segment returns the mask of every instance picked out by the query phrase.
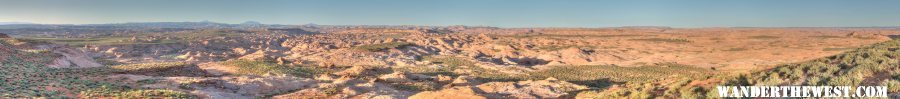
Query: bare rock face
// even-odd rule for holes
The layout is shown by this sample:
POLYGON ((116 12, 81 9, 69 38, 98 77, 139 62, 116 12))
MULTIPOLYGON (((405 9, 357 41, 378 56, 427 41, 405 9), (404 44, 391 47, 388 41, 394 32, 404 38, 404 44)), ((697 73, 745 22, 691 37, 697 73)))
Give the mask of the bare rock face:
POLYGON ((251 50, 243 48, 233 48, 232 51, 237 54, 240 55, 249 54, 250 51, 251 53, 251 50))
POLYGON ((203 70, 212 75, 219 76, 225 75, 236 74, 239 72, 239 68, 232 66, 226 66, 216 63, 200 63, 202 64, 198 64, 198 67, 203 70))
POLYGON ((103 66, 103 65, 96 62, 93 58, 89 56, 84 52, 70 48, 64 47, 57 47, 52 50, 53 53, 56 53, 64 56, 57 59, 54 62, 47 65, 48 67, 59 68, 75 68, 94 67, 98 67, 103 66))
POLYGON ((563 81, 559 81, 554 78, 549 78, 545 80, 535 81, 504 82, 494 82, 482 84, 477 86, 477 88, 485 92, 486 96, 492 96, 498 98, 508 97, 517 98, 533 99, 542 98, 566 98, 566 96, 569 96, 567 92, 587 89, 588 87, 567 82, 563 81))
POLYGON ((586 63, 591 62, 589 57, 590 53, 584 50, 577 48, 568 48, 570 49, 561 50, 559 55, 561 59, 559 60, 565 63, 578 64, 582 64, 586 63))
POLYGON ((433 78, 434 82, 443 83, 449 83, 454 80, 453 79, 451 76, 449 76, 441 75, 437 75, 437 76, 433 78))
POLYGON ((406 72, 395 72, 395 73, 383 75, 377 78, 379 78, 379 79, 387 82, 398 83, 408 82, 412 82, 414 80, 412 80, 408 77, 406 72))
POLYGON ((473 77, 467 76, 460 76, 455 79, 449 84, 444 87, 464 86, 471 86, 476 85, 481 83, 482 82, 477 80, 473 77))
POLYGON ((387 82, 396 83, 400 83, 418 81, 432 81, 433 79, 433 77, 421 74, 415 74, 404 72, 395 72, 393 73, 379 76, 378 79, 387 82))
POLYGON ((474 91, 472 87, 468 87, 464 86, 465 87, 455 87, 442 90, 438 91, 429 91, 421 92, 409 97, 409 99, 486 99, 486 97, 480 96, 474 91))

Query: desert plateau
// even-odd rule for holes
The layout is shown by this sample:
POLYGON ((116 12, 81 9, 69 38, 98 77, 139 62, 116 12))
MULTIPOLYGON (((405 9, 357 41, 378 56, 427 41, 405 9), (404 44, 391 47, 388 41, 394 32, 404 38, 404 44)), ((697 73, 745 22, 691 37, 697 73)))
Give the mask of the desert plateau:
MULTIPOLYGON (((714 83, 729 83, 733 80, 760 80, 757 84, 772 84, 769 77, 737 79, 744 74, 767 72, 786 72, 779 70, 790 66, 860 64, 867 64, 879 68, 870 72, 856 72, 854 66, 823 70, 834 72, 830 75, 885 75, 868 77, 848 76, 847 84, 898 84, 897 60, 899 41, 895 40, 900 32, 898 28, 687 28, 651 27, 575 28, 508 28, 465 26, 356 26, 229 24, 202 22, 175 22, 171 23, 138 23, 82 25, 4 25, 0 31, 4 34, 1 48, 3 67, 1 77, 4 81, 0 95, 7 97, 118 97, 123 98, 152 97, 205 98, 366 98, 544 98, 625 97, 693 97, 689 96, 670 96, 678 93, 701 92, 714 83), (882 57, 864 61, 845 61, 836 59, 820 64, 816 62, 843 57, 882 57), (664 88, 646 90, 648 84, 663 86, 677 86, 694 89, 664 88)), ((782 83, 828 84, 807 81, 810 71, 788 71, 785 78, 773 78, 782 83)), ((845 77, 827 78, 816 76, 817 80, 845 80, 845 77)))

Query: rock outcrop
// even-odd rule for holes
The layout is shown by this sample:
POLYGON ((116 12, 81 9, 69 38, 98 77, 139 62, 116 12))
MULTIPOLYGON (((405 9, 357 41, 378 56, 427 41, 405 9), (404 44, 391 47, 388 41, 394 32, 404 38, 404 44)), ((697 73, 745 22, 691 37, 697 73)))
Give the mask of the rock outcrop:
POLYGON ((571 92, 588 89, 588 87, 554 79, 555 78, 549 78, 545 80, 535 81, 503 82, 491 82, 482 84, 475 86, 458 86, 447 88, 437 91, 425 91, 412 96, 409 98, 424 99, 446 99, 469 98, 496 98, 500 99, 505 98, 532 99, 536 99, 549 98, 553 99, 558 98, 570 98, 574 96, 567 93, 571 92))
POLYGON ((477 86, 477 88, 485 92, 486 96, 490 96, 498 98, 526 98, 530 99, 545 98, 566 98, 567 96, 571 96, 567 92, 582 90, 587 89, 588 87, 554 79, 555 78, 549 78, 545 80, 535 81, 504 82, 493 82, 482 84, 477 86))
POLYGON ((480 95, 475 91, 474 91, 472 87, 466 86, 462 86, 464 87, 456 87, 445 89, 438 91, 429 91, 421 92, 409 97, 409 99, 486 99, 486 97, 480 95))
POLYGON ((62 55, 64 57, 57 58, 54 62, 47 65, 48 67, 59 68, 76 68, 93 67, 97 67, 104 66, 101 64, 96 62, 93 58, 89 56, 84 52, 80 50, 76 50, 71 48, 65 47, 55 47, 54 49, 53 47, 51 52, 62 55))

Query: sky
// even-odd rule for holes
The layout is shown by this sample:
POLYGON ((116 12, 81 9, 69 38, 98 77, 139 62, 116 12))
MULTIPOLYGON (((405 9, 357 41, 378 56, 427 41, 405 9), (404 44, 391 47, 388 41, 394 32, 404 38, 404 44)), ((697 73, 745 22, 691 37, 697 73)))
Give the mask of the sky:
POLYGON ((255 21, 267 24, 307 24, 311 23, 326 25, 421 25, 436 26, 459 25, 509 27, 598 27, 643 26, 698 27, 857 27, 880 26, 900 26, 900 0, 251 0, 37 0, 0 0, 0 22, 26 22, 48 24, 91 24, 137 22, 187 22, 208 21, 228 23, 240 23, 248 21, 255 21))

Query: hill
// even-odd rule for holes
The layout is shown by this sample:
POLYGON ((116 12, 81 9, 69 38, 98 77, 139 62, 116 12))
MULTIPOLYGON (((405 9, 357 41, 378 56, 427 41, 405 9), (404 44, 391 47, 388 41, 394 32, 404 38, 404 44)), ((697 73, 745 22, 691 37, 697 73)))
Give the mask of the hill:
POLYGON ((660 80, 644 83, 630 83, 620 86, 615 86, 606 90, 581 92, 580 97, 611 97, 644 98, 662 97, 667 98, 714 98, 719 97, 714 86, 888 86, 888 92, 892 97, 897 98, 900 93, 900 40, 893 40, 857 49, 833 56, 797 63, 781 65, 775 68, 758 71, 750 73, 729 75, 727 74, 697 78, 675 79, 660 80))
POLYGON ((32 42, 23 42, 30 44, 17 45, 9 43, 8 41, 18 41, 11 38, 0 38, 0 69, 0 86, 0 97, 9 98, 76 98, 83 97, 136 98, 162 97, 181 98, 188 98, 191 96, 184 93, 168 90, 144 89, 134 89, 128 86, 107 81, 99 81, 96 77, 101 72, 91 71, 98 68, 88 68, 84 69, 78 68, 55 68, 44 65, 53 62, 56 58, 64 56, 52 52, 32 49, 27 49, 33 45, 39 45, 32 42))

